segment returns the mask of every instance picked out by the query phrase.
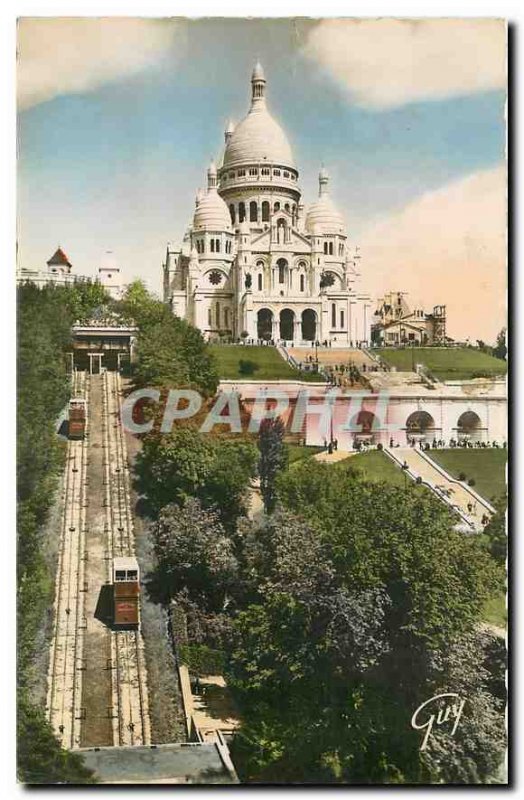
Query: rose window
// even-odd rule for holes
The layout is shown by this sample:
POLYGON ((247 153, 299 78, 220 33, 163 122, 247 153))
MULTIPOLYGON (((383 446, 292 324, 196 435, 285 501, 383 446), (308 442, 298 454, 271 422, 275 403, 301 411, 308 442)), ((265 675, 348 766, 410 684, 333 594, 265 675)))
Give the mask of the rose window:
POLYGON ((217 270, 213 270, 209 275, 209 280, 212 285, 219 285, 222 281, 222 274, 217 270))

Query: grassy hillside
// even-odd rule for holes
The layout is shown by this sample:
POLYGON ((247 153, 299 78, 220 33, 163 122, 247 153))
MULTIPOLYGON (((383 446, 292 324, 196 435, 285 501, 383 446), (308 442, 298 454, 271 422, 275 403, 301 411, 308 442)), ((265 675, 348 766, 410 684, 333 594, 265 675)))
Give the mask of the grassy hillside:
POLYGON ((477 377, 493 377, 506 374, 507 362, 472 348, 382 348, 374 351, 378 353, 386 363, 403 371, 410 371, 413 364, 421 363, 440 380, 465 380, 477 377))
POLYGON ((218 364, 219 377, 223 379, 269 380, 285 379, 296 380, 322 381, 322 377, 316 374, 301 372, 291 367, 280 355, 274 347, 262 346, 210 345, 210 349, 218 364))
POLYGON ((432 450, 427 454, 456 479, 464 472, 468 479, 473 478, 475 482, 474 489, 483 497, 490 502, 504 495, 506 489, 505 472, 507 457, 507 451, 503 449, 466 449, 459 448, 446 450, 432 450))

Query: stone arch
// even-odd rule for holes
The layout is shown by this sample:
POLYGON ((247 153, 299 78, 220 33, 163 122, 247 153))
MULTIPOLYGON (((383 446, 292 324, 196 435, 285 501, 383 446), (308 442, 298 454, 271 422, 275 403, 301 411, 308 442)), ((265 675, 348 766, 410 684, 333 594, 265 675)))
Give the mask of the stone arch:
POLYGON ((282 244, 286 243, 287 237, 287 224, 285 218, 279 217, 276 223, 276 233, 277 243, 282 244))
POLYGON ((294 333, 295 313, 290 309, 281 309, 279 317, 279 330, 280 338, 284 340, 291 341, 294 339, 294 333))
POLYGON ((469 438, 480 441, 484 432, 481 419, 476 412, 469 410, 460 415, 457 422, 457 434, 458 438, 469 438))
POLYGON ((286 282, 286 278, 288 269, 288 263, 286 259, 280 258, 277 262, 277 267, 278 271, 277 282, 280 286, 284 286, 286 282))
POLYGON ((324 279, 327 281, 325 287, 328 292, 331 290, 334 291, 340 291, 342 288, 342 277, 337 271, 330 269, 323 272, 324 279))
POLYGON ((315 341, 317 338, 317 315, 313 308, 303 309, 301 316, 301 325, 302 339, 305 341, 315 341))
POLYGON ((433 416, 426 411, 420 410, 414 412, 409 415, 406 421, 406 430, 408 437, 419 438, 423 438, 429 434, 433 434, 435 430, 435 422, 433 416))
POLYGON ((368 410, 362 409, 352 417, 349 428, 351 432, 357 439, 362 438, 367 438, 368 440, 372 440, 377 424, 377 419, 374 413, 368 410))
POLYGON ((257 314, 257 337, 267 341, 272 338, 273 318, 273 312, 267 308, 261 308, 257 314))

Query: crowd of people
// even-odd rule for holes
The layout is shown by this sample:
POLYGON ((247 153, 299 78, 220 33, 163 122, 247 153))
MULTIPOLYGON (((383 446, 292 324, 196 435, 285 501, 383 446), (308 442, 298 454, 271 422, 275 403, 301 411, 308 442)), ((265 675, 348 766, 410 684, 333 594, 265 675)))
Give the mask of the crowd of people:
MULTIPOLYGON (((479 440, 473 441, 467 438, 457 439, 451 438, 448 443, 446 440, 433 438, 431 443, 412 437, 408 437, 408 443, 412 448, 418 445, 419 449, 426 451, 432 449, 477 448, 475 449, 496 448, 507 449, 507 442, 503 441, 500 445, 496 440, 483 442, 479 440)), ((389 444, 390 448, 401 447, 401 443, 396 443, 392 437, 389 444)))

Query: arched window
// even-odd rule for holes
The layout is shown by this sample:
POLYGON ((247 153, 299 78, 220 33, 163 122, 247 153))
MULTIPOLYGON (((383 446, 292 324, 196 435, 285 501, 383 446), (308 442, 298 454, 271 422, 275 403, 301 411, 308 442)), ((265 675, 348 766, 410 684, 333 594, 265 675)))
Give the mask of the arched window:
POLYGON ((269 221, 270 217, 270 206, 268 201, 264 201, 262 204, 262 222, 266 222, 269 221))
POLYGON ((279 202, 275 202, 274 207, 274 212, 278 212, 280 209, 280 204, 279 202))
POLYGON ((245 219, 245 206, 244 202, 240 202, 239 205, 238 210, 238 214, 239 222, 242 223, 245 219))
POLYGON ((220 247, 220 241, 221 240, 217 239, 215 241, 215 252, 219 253, 221 248, 220 247))
POLYGON ((258 275, 258 291, 262 291, 263 287, 263 276, 260 272, 258 275))
POLYGON ((331 326, 332 328, 336 328, 336 307, 335 303, 332 303, 331 312, 331 326))
POLYGON ((230 309, 226 308, 224 310, 224 323, 226 328, 229 327, 229 310, 230 309))
POLYGON ((278 283, 280 284, 284 284, 285 282, 285 273, 287 265, 287 263, 284 259, 280 259, 277 263, 278 269, 278 283))
POLYGON ((210 241, 210 248, 211 252, 215 252, 215 241, 216 240, 212 239, 210 241))
POLYGON ((285 220, 280 218, 277 222, 277 242, 280 243, 284 243, 285 241, 285 220))
POLYGON ((232 224, 235 224, 235 208, 234 204, 230 204, 229 207, 229 208, 231 219, 232 224))
POLYGON ((328 243, 326 242, 324 242, 324 254, 328 255, 328 243))
POLYGON ((345 326, 345 318, 344 309, 341 309, 340 312, 340 327, 342 330, 345 326))
POLYGON ((211 308, 209 308, 208 311, 208 326, 211 327, 212 325, 212 315, 211 308))
POLYGON ((333 242, 329 242, 329 254, 332 255, 333 255, 333 242))
POLYGON ((257 222, 258 220, 258 213, 257 204, 255 201, 251 201, 249 206, 250 212, 250 221, 253 222, 257 222))
POLYGON ((219 328, 220 326, 220 303, 218 302, 216 302, 216 327, 219 328))
POLYGON ((303 292, 304 292, 305 288, 305 277, 302 273, 300 276, 300 291, 303 292))

